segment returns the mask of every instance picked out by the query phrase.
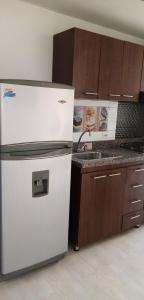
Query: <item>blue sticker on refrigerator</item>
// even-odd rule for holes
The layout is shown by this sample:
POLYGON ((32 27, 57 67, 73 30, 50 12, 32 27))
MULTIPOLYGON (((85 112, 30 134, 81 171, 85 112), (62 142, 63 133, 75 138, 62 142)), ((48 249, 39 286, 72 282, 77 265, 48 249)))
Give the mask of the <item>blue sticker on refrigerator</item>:
POLYGON ((16 95, 16 93, 14 89, 10 87, 6 87, 5 89, 4 87, 4 92, 3 96, 6 98, 14 98, 16 95))

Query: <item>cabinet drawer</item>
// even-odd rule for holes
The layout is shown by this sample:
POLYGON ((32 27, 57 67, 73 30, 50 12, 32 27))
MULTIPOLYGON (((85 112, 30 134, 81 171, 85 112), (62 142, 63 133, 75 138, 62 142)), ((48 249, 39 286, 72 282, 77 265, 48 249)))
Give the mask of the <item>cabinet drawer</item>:
POLYGON ((140 187, 142 186, 139 187, 134 189, 130 187, 126 187, 125 201, 124 206, 124 213, 127 213, 143 209, 144 201, 144 187, 140 187))
POLYGON ((135 186, 141 184, 143 184, 144 186, 144 165, 140 166, 135 167, 137 166, 128 169, 127 172, 127 184, 130 186, 135 186))
POLYGON ((122 227, 122 231, 124 231, 134 227, 135 226, 141 225, 143 222, 143 218, 144 214, 142 209, 141 211, 137 211, 133 213, 128 214, 123 216, 122 227))
POLYGON ((134 198, 132 199, 130 199, 126 202, 128 203, 125 203, 124 209, 124 213, 128 213, 137 211, 138 210, 142 210, 144 205, 144 201, 142 199, 134 198))

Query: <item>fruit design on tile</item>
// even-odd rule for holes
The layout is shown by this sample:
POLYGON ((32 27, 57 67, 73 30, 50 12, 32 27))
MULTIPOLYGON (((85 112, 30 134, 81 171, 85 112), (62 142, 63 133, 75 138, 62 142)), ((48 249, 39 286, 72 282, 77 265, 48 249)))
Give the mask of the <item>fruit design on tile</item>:
POLYGON ((103 131, 107 131, 108 123, 108 108, 106 107, 101 107, 83 106, 75 106, 74 110, 73 129, 74 132, 81 132, 85 130, 89 130, 89 128, 92 132, 103 131))

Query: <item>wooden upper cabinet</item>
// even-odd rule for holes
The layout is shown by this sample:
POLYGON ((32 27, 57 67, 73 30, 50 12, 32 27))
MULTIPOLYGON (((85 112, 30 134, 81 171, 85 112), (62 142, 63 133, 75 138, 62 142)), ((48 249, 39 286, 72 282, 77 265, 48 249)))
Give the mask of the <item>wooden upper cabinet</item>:
POLYGON ((100 59, 100 35, 90 32, 83 30, 75 29, 75 37, 74 54, 73 77, 73 84, 75 88, 75 97, 78 98, 98 98, 98 82, 100 59))
POLYGON ((143 56, 143 46, 127 42, 125 42, 115 39, 107 37, 102 37, 101 54, 100 70, 99 85, 99 95, 101 99, 111 99, 121 101, 138 101, 139 94, 140 90, 141 79, 143 56))
POLYGON ((55 34, 53 40, 53 69, 52 78, 53 82, 59 83, 72 85, 73 80, 73 76, 74 50, 74 34, 75 32, 73 28, 57 34, 55 34))
POLYGON ((144 66, 143 69, 143 78, 141 81, 144 50, 144 47, 139 45, 104 36, 84 30, 76 28, 72 28, 64 32, 55 35, 54 38, 53 63, 53 82, 62 83, 73 85, 75 88, 75 98, 99 99, 126 101, 138 101, 140 89, 144 90, 144 66))
POLYGON ((141 91, 144 91, 144 61, 143 59, 143 64, 142 73, 141 86, 141 91))
POLYGON ((123 64, 122 83, 122 99, 126 101, 138 101, 140 89, 141 81, 142 70, 143 58, 143 54, 144 50, 143 46, 127 42, 124 42, 124 51, 123 64))
POLYGON ((99 97, 102 99, 110 99, 119 100, 120 96, 121 96, 122 86, 122 73, 123 61, 124 43, 123 41, 108 37, 103 36, 101 42, 101 57, 100 66, 99 87, 99 97))
POLYGON ((55 82, 69 84, 75 86, 75 98, 90 98, 94 99, 98 97, 98 82, 100 59, 100 35, 91 32, 75 28, 71 29, 61 33, 54 36, 53 66, 53 81, 55 82))

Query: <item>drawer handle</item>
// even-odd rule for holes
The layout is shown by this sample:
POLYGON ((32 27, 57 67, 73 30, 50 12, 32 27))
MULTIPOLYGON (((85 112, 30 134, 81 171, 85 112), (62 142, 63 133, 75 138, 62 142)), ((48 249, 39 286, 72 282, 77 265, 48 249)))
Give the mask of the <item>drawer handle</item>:
POLYGON ((84 92, 84 94, 89 95, 93 95, 98 96, 98 93, 96 92, 84 92))
POLYGON ((114 94, 110 93, 109 96, 114 97, 120 97, 122 95, 118 94, 114 94))
POLYGON ((144 169, 139 169, 135 170, 135 172, 140 172, 144 171, 144 169))
POLYGON ((110 174, 109 177, 120 176, 122 174, 120 173, 112 173, 114 174, 110 174))
POLYGON ((97 179, 106 178, 108 176, 105 175, 101 175, 103 176, 98 176, 94 177, 95 181, 97 179))
POLYGON ((143 184, 140 184, 138 185, 134 185, 131 187, 135 189, 136 188, 138 188, 143 186, 143 184))
POLYGON ((130 218, 130 220, 133 220, 138 218, 142 215, 138 214, 140 215, 137 215, 133 217, 130 218))
POLYGON ((130 98, 135 98, 133 97, 135 96, 131 95, 124 94, 123 97, 130 98))
POLYGON ((130 203, 133 204, 138 203, 143 201, 139 199, 137 200, 135 200, 130 203))

